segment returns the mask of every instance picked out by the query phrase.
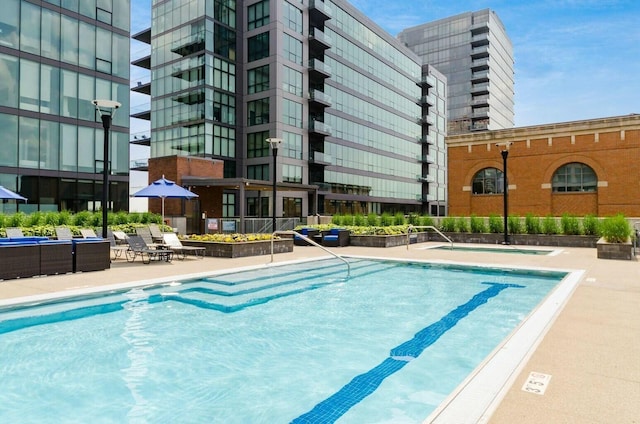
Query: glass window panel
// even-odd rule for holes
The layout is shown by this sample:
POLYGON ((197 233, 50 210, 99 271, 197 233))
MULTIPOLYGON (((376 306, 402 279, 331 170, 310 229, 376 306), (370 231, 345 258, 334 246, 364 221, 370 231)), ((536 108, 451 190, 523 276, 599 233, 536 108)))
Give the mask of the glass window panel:
POLYGON ((108 31, 101 28, 97 28, 96 37, 96 70, 110 74, 112 73, 112 49, 113 45, 112 41, 111 32, 108 31))
POLYGON ((79 13, 90 18, 95 19, 96 19, 96 0, 81 0, 79 4, 79 13))
POLYGON ((19 81, 19 73, 18 58, 8 55, 0 54, 0 105, 17 108, 18 107, 19 81))
POLYGON ((38 169, 39 167, 39 159, 40 155, 39 150, 39 141, 40 137, 39 132, 39 123, 38 119, 24 117, 20 117, 19 122, 20 126, 19 131, 19 167, 38 169))
POLYGON ((269 56, 269 33, 265 32, 254 36, 248 39, 248 60, 249 62, 261 59, 269 56))
POLYGON ((57 170, 59 166, 60 138, 60 134, 59 123, 42 120, 40 122, 40 169, 46 169, 57 170))
POLYGON ((269 65, 265 65, 260 67, 248 70, 248 91, 250 94, 268 90, 269 88, 269 65))
POLYGON ((78 53, 79 47, 78 43, 79 25, 77 20, 63 15, 61 29, 62 40, 61 51, 62 61, 68 63, 78 65, 78 53))
POLYGON ((79 1, 81 0, 61 0, 62 7, 75 12, 78 12, 79 8, 79 1))
POLYGON ((60 68, 42 64, 41 66, 40 99, 40 112, 58 115, 59 114, 60 96, 60 68))
POLYGON ((23 51, 39 55, 40 53, 40 42, 41 16, 40 7, 27 2, 22 2, 20 33, 20 49, 23 51))
POLYGON ((14 48, 18 48, 19 34, 19 0, 3 0, 2 5, 3 9, 0 15, 0 45, 14 48))
POLYGON ((20 109, 26 110, 37 111, 39 110, 39 103, 40 67, 38 63, 22 59, 21 58, 20 65, 20 109))
POLYGON ((60 14, 43 8, 42 11, 42 24, 41 43, 42 55, 52 59, 59 60, 60 56, 60 41, 61 37, 60 32, 60 14))
POLYGON ((77 171, 77 150, 78 146, 77 135, 77 127, 73 125, 61 124, 61 151, 65 153, 61 157, 61 170, 70 171, 77 171))
POLYGON ((96 121, 96 113, 95 106, 91 103, 94 98, 95 100, 95 82, 93 77, 80 74, 78 76, 78 85, 79 89, 78 96, 78 118, 83 120, 96 121))
POLYGON ((0 131, 0 151, 0 166, 6 166, 13 167, 17 166, 18 150, 18 117, 14 115, 0 114, 0 127, 3 131, 0 131))
POLYGON ((77 118, 78 114, 78 83, 77 79, 78 75, 76 72, 66 70, 62 70, 61 87, 61 95, 60 99, 61 103, 61 115, 66 117, 77 118))
POLYGON ((79 45, 79 65, 91 69, 95 69, 96 55, 96 28, 89 24, 82 22, 81 21, 79 29, 80 44, 79 45))
POLYGON ((130 30, 130 5, 129 0, 113 0, 113 26, 128 31, 130 30))
MULTIPOLYGON (((83 153, 78 156, 78 172, 88 172, 93 173, 102 172, 103 168, 102 157, 103 156, 102 148, 101 146, 97 155, 96 154, 96 144, 98 143, 94 128, 78 127, 78 149, 83 153), (95 162, 100 161, 99 164, 95 162)), ((103 141, 101 137, 99 144, 103 146, 103 141)))

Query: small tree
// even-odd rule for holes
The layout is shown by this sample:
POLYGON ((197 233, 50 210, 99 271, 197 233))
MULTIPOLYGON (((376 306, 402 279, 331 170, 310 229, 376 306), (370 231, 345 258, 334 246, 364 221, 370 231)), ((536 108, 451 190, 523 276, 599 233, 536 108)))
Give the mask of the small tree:
POLYGON ((419 225, 424 226, 434 226, 435 223, 434 218, 428 215, 424 215, 420 217, 419 221, 419 225))
POLYGON ((478 217, 474 214, 472 214, 470 218, 470 224, 471 232, 474 233, 486 233, 487 229, 487 227, 485 223, 484 218, 480 217, 478 217))
POLYGON ((447 232, 455 232, 456 228, 456 218, 454 217, 447 216, 442 219, 440 225, 442 231, 447 232))
POLYGON ((587 235, 596 235, 600 234, 600 220, 593 215, 586 215, 583 219, 582 225, 584 234, 587 235))
POLYGON ((467 218, 465 217, 460 217, 456 218, 456 231, 459 232, 464 233, 468 233, 469 231, 469 222, 467 218))
POLYGON ((367 216, 367 225, 371 226, 375 226, 379 225, 379 222, 378 215, 374 213, 369 213, 367 216))
POLYGON ((494 214, 490 214, 489 219, 489 229, 490 233, 501 233, 503 230, 503 219, 498 215, 494 214))
POLYGON ((401 212, 397 212, 394 216, 394 225, 402 225, 406 224, 406 222, 404 214, 401 212))
POLYGON ((558 225, 555 217, 554 217, 550 215, 546 215, 542 222, 542 230, 544 234, 549 235, 557 234, 558 232, 558 225))
POLYGON ((614 216, 605 218, 602 222, 601 229, 602 237, 609 243, 623 243, 628 241, 632 234, 632 230, 630 225, 626 218, 621 214, 614 216))
POLYGON ((522 234, 524 229, 523 226, 521 218, 518 216, 513 215, 508 217, 508 227, 509 233, 514 234, 522 234))
POLYGON ((578 219, 576 217, 566 213, 561 216, 561 223, 562 233, 565 235, 580 235, 580 227, 578 219))
POLYGON ((525 216, 525 230, 527 234, 540 234, 541 232, 541 227, 540 218, 530 213, 525 216))

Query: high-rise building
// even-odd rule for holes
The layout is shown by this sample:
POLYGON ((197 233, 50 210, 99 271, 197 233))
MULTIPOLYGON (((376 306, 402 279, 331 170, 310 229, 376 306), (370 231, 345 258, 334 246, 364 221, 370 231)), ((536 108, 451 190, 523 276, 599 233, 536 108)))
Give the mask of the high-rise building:
POLYGON ((0 184, 21 194, 28 199, 27 203, 0 203, 0 212, 26 211, 97 210, 102 207, 103 173, 105 163, 110 168, 110 210, 128 210, 129 158, 129 52, 130 0, 49 0, 45 1, 3 0, 0 18, 0 184), (120 101, 123 110, 114 116, 110 136, 110 158, 103 158, 103 128, 93 103, 94 98, 120 101))
POLYGON ((489 9, 470 12, 408 28, 398 34, 398 38, 407 46, 419 55, 423 62, 433 66, 446 76, 448 83, 448 135, 457 134, 480 130, 494 130, 514 127, 514 69, 513 48, 504 26, 495 12, 489 9))
POLYGON ((267 0, 231 1, 154 1, 151 32, 138 35, 138 41, 148 37, 152 47, 149 63, 143 58, 133 63, 151 66, 151 166, 153 159, 170 156, 195 156, 224 161, 224 179, 181 176, 191 186, 223 188, 220 210, 193 210, 194 215, 270 217, 272 209, 271 181, 276 178, 278 189, 275 205, 277 217, 302 217, 312 214, 356 214, 379 213, 443 211, 446 201, 446 152, 444 144, 446 125, 444 110, 436 110, 445 105, 446 77, 423 66, 420 58, 344 0, 271 1, 267 0), (275 170, 267 138, 282 138, 275 170))

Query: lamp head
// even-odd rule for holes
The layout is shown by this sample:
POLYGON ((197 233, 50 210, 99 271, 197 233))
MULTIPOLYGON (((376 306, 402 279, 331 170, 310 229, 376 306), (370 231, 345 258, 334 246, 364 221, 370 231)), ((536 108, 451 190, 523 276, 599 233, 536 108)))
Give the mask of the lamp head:
POLYGON ((102 116, 104 112, 109 112, 112 117, 116 110, 121 107, 121 103, 113 100, 95 99, 90 102, 94 105, 100 116, 102 116))
POLYGON ((279 138, 268 138, 267 137, 266 142, 268 142, 271 148, 271 149, 275 149, 279 148, 283 141, 283 139, 279 138))

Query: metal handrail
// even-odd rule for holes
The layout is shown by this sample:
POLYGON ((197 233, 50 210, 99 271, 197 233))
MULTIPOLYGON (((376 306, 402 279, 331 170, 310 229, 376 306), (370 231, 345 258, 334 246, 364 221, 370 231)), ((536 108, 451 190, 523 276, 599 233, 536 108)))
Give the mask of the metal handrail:
POLYGON ((432 226, 417 226, 409 225, 407 231, 407 250, 409 249, 410 239, 410 235, 413 229, 422 228, 431 229, 438 233, 440 235, 446 240, 450 243, 450 247, 453 248, 453 241, 445 235, 439 230, 436 227, 432 226))
POLYGON ((340 260, 344 262, 347 266, 347 278, 351 277, 350 276, 350 263, 346 259, 332 251, 319 244, 307 236, 292 230, 282 230, 278 231, 273 231, 271 239, 271 264, 274 260, 274 239, 276 235, 293 235, 294 237, 297 235, 310 244, 316 246, 340 260))

